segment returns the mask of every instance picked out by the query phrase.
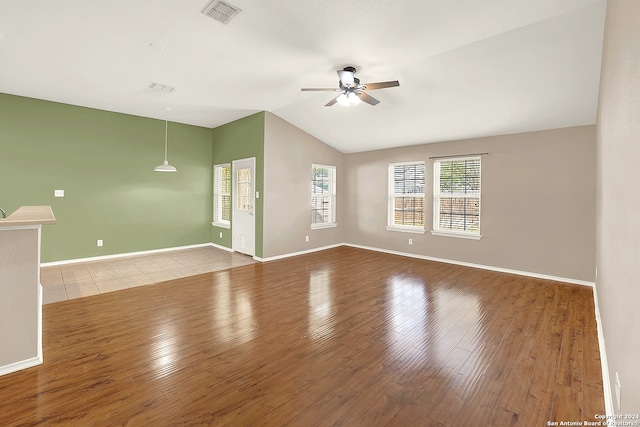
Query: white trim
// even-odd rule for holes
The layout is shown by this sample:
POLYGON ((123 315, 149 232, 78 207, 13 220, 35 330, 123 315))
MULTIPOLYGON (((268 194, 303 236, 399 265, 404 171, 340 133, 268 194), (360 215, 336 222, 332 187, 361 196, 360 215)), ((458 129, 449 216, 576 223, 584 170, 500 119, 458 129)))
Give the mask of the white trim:
POLYGON ((264 258, 254 256, 253 259, 260 262, 265 262, 270 261, 292 257, 311 253, 334 248, 342 246, 348 246, 347 244, 343 243, 336 244, 320 247, 315 248, 307 250, 290 253, 264 258))
MULTIPOLYGON (((33 366, 41 364, 44 360, 42 348, 42 307, 44 303, 44 289, 40 280, 40 268, 37 268, 38 272, 37 277, 38 297, 38 301, 36 301, 38 308, 37 320, 38 324, 37 338, 38 342, 36 344, 36 358, 37 362, 33 366)), ((38 267, 40 264, 40 259, 42 252, 42 225, 38 225, 38 267)), ((32 363, 34 359, 29 359, 28 363, 32 363)))
MULTIPOLYGON (((593 285, 593 293, 598 337, 602 374, 606 416, 611 416, 615 414, 615 412, 611 387, 609 372, 604 335, 598 301, 596 285, 593 285)), ((611 417, 606 419, 612 419, 611 417)))
POLYGON ((326 165, 313 163, 311 166, 311 192, 310 197, 312 212, 312 216, 311 220, 313 220, 313 212, 315 209, 313 200, 319 198, 329 198, 329 221, 310 224, 311 229, 333 227, 337 226, 337 165, 326 165), (316 193, 314 192, 314 188, 317 188, 316 181, 314 180, 315 176, 313 172, 316 169, 326 169, 328 173, 329 192, 325 193, 324 192, 316 193))
MULTIPOLYGON (((444 228, 440 228, 440 207, 442 198, 461 198, 466 199, 477 198, 479 204, 478 225, 481 229, 481 223, 482 209, 481 205, 482 201, 482 160, 480 155, 475 156, 463 156, 459 157, 449 156, 445 158, 437 158, 433 160, 433 197, 432 201, 433 217, 433 229, 432 234, 441 236, 466 238, 475 239, 480 239, 480 237, 473 237, 465 232, 461 233, 444 228), (478 192, 466 193, 442 193, 439 185, 440 181, 440 176, 441 164, 448 162, 470 161, 473 160, 478 160, 480 167, 480 189, 478 192), (444 234, 433 234, 435 233, 442 233, 444 234)), ((476 235, 480 236, 480 229, 476 235)))
POLYGON ((448 237, 461 238, 465 239, 480 240, 482 236, 480 234, 464 233, 460 232, 444 231, 433 230, 432 229, 431 234, 435 236, 448 237))
POLYGON ((245 241, 244 248, 239 248, 239 244, 236 240, 238 234, 243 234, 241 229, 243 221, 236 221, 234 227, 231 228, 232 240, 232 246, 233 250, 251 256, 255 256, 256 230, 256 224, 257 220, 256 215, 256 157, 249 157, 240 159, 232 160, 231 165, 232 178, 231 193, 232 198, 231 213, 231 222, 233 222, 238 212, 246 212, 248 211, 238 209, 237 172, 240 164, 240 169, 246 169, 248 164, 251 172, 250 181, 250 206, 249 214, 253 220, 247 223, 251 225, 250 233, 245 234, 251 239, 245 241), (249 241, 248 246, 246 242, 249 241))
POLYGON ((413 228, 405 227, 401 228, 400 226, 386 226, 386 230, 389 231, 395 231, 408 233, 421 234, 425 234, 425 230, 421 228, 413 228))
MULTIPOLYGON (((52 266, 94 261, 110 259, 115 259, 124 257, 142 255, 165 252, 179 250, 210 246, 218 246, 211 243, 206 243, 166 248, 133 252, 91 257, 66 260, 41 263, 41 267, 45 267, 52 266)), ((227 249, 229 248, 219 247, 222 248, 227 249)))
POLYGON ((37 255, 37 266, 38 264, 37 273, 37 348, 36 357, 42 364, 43 358, 43 326, 42 328, 43 321, 42 306, 43 308, 44 291, 41 282, 41 269, 39 268, 41 265, 41 242, 42 238, 41 233, 42 228, 39 225, 38 230, 38 235, 37 240, 38 244, 37 255))
MULTIPOLYGON (((221 191, 222 178, 217 175, 219 170, 228 166, 230 175, 232 174, 231 163, 225 163, 223 164, 218 164, 213 166, 213 193, 212 191, 213 201, 212 205, 213 209, 213 218, 212 225, 225 228, 230 228, 230 221, 225 221, 221 219, 216 220, 216 208, 218 207, 216 203, 216 196, 222 196, 226 195, 221 191), (218 186, 215 184, 219 184, 218 186)), ((228 215, 231 217, 231 210, 228 215)), ((231 197, 231 192, 227 195, 231 197)), ((230 210, 232 209, 232 205, 230 205, 230 210)), ((231 188, 231 182, 230 185, 231 188)))
POLYGON ((217 227, 228 229, 232 228, 230 224, 220 223, 212 222, 211 225, 217 227))
MULTIPOLYGON (((403 256, 470 267, 531 277, 587 286, 595 288, 594 282, 537 273, 484 265, 417 254, 384 249, 361 245, 348 243, 339 243, 326 246, 264 258, 253 256, 253 260, 263 262, 286 258, 315 252, 342 246, 346 246, 403 256)), ((199 244, 167 248, 143 251, 75 259, 41 263, 41 267, 43 267, 109 259, 115 259, 123 257, 141 255, 210 246, 229 252, 234 252, 233 249, 213 243, 199 244)), ((406 231, 394 229, 393 231, 406 231)), ((598 324, 600 329, 600 321, 598 324)))
POLYGON ((43 287, 38 279, 38 298, 37 305, 38 303, 37 336, 38 341, 37 344, 37 353, 36 357, 40 362, 38 363, 43 363, 43 343, 42 345, 43 337, 43 329, 42 325, 43 317, 42 313, 43 301, 43 287))
POLYGON ((355 244, 344 243, 348 246, 380 252, 433 261, 440 262, 493 271, 519 275, 568 283, 586 286, 594 287, 594 282, 548 275, 504 268, 471 263, 434 257, 404 252, 389 250, 355 244))
POLYGON ((399 224, 395 224, 395 199, 399 197, 409 197, 422 199, 423 207, 422 211, 423 217, 426 216, 426 208, 427 200, 426 196, 427 174, 426 162, 421 160, 416 161, 391 163, 388 164, 387 173, 387 183, 388 187, 387 202, 387 222, 386 229, 389 231, 395 231, 412 232, 424 234, 425 226, 415 226, 399 224), (423 193, 396 193, 395 182, 395 167, 400 166, 413 166, 416 165, 421 165, 424 170, 423 193))
POLYGON ((43 224, 36 224, 32 225, 25 225, 7 226, 3 226, 2 228, 3 232, 5 230, 23 230, 40 228, 43 224))
POLYGON ((219 249, 230 252, 234 252, 235 251, 231 248, 224 246, 213 243, 211 243, 210 246, 212 246, 218 249, 219 249))
POLYGON ((493 271, 543 279, 585 286, 594 287, 594 282, 592 282, 576 279, 554 276, 531 272, 503 268, 440 258, 404 252, 390 250, 355 244, 347 243, 341 243, 315 248, 308 250, 296 252, 264 258, 254 256, 253 259, 263 262, 286 258, 315 252, 342 246, 346 246, 403 256, 427 260, 431 261, 440 262, 493 271))
POLYGON ((32 358, 2 366, 0 366, 0 376, 8 374, 39 365, 43 363, 43 360, 41 356, 37 356, 32 358))

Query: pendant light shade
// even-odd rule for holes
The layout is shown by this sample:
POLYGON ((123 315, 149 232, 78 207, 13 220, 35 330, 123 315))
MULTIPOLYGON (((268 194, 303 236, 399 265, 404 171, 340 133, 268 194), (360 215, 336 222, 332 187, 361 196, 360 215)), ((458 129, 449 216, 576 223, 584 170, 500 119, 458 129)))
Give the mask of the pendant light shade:
POLYGON ((169 165, 167 160, 165 160, 163 164, 159 165, 154 168, 154 171, 159 172, 177 172, 177 170, 174 166, 170 165, 169 165))
POLYGON ((154 171, 159 172, 177 172, 177 169, 173 166, 169 164, 167 159, 168 139, 168 123, 166 119, 165 122, 165 141, 164 156, 164 160, 163 164, 159 165, 154 168, 154 171))

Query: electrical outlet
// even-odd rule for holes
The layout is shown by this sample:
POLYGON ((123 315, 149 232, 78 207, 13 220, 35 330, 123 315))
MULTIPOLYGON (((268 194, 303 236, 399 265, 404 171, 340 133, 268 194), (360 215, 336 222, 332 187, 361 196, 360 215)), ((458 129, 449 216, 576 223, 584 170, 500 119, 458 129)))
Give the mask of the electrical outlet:
POLYGON ((309 236, 307 236, 309 235, 305 236, 305 241, 308 242, 309 242, 309 236))
POLYGON ((54 190, 54 197, 64 197, 64 190, 54 190))
POLYGON ((617 404, 618 411, 620 411, 621 403, 621 385, 619 375, 617 371, 616 373, 615 388, 615 392, 617 404))
POLYGON ((408 244, 411 245, 413 244, 413 239, 411 238, 408 239, 408 244))
POLYGON ((104 240, 101 239, 97 240, 97 245, 98 247, 102 247, 103 245, 103 241, 104 240))
POLYGON ((223 234, 221 231, 219 234, 220 239, 221 238, 223 238, 223 234))

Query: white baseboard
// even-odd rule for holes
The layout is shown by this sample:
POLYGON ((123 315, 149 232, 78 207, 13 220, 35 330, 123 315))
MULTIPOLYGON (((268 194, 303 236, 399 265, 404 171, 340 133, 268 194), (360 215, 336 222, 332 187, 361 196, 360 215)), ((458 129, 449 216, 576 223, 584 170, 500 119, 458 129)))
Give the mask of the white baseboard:
MULTIPOLYGON (((605 404, 606 415, 611 416, 615 414, 614 405, 609 372, 605 343, 602 321, 599 308, 597 293, 597 289, 594 285, 593 291, 595 311, 600 355, 603 383, 604 398, 605 404)), ((606 418, 610 420, 614 418, 606 418)))
POLYGON ((229 252, 233 252, 235 251, 231 248, 213 243, 211 243, 207 245, 209 245, 218 249, 220 249, 229 252))
POLYGON ((271 261, 306 254, 320 251, 337 247, 344 246, 344 243, 338 243, 340 244, 335 244, 311 249, 307 250, 290 253, 269 257, 263 258, 255 256, 254 255, 253 259, 261 262, 271 261))
POLYGON ((151 254, 171 251, 196 248, 201 247, 214 246, 222 249, 229 250, 228 248, 210 243, 199 244, 183 246, 149 250, 135 252, 123 253, 108 255, 74 259, 42 263, 41 264, 42 267, 77 263, 82 262, 86 262, 120 258, 124 257, 151 254))
MULTIPOLYGON (((587 286, 594 287, 594 282, 548 275, 504 268, 471 263, 428 256, 373 247, 348 243, 339 243, 302 251, 294 252, 265 258, 254 256, 253 259, 263 262, 286 258, 294 256, 306 254, 342 246, 347 246, 380 252, 403 256, 470 267, 525 276, 557 281, 587 286)), ((211 246, 229 252, 234 252, 233 249, 210 242, 211 243, 207 243, 135 252, 115 254, 110 255, 82 258, 42 263, 42 267, 94 261, 149 254, 193 248, 211 246)))
POLYGON ((0 376, 8 374, 39 365, 43 363, 42 357, 34 357, 32 358, 2 366, 0 366, 0 376))
POLYGON ((452 264, 494 271, 519 275, 550 280, 580 285, 594 287, 594 282, 562 277, 548 275, 530 272, 503 268, 440 258, 411 253, 396 251, 349 243, 341 243, 315 248, 308 250, 290 253, 266 258, 254 257, 255 260, 263 262, 286 258, 299 255, 310 253, 341 246, 346 246, 403 256, 427 260, 452 264))
POLYGON ((550 280, 557 281, 586 286, 594 287, 594 282, 592 282, 576 279, 554 276, 530 272, 483 265, 459 261, 428 256, 384 249, 354 244, 345 243, 346 246, 369 250, 386 253, 403 256, 445 263, 500 272, 550 280))

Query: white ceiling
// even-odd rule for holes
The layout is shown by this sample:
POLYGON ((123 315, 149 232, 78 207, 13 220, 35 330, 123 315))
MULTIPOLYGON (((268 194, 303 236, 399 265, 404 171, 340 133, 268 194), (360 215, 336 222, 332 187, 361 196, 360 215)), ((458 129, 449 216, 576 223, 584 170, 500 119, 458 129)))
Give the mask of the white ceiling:
POLYGON ((270 111, 344 153, 465 138, 522 132, 595 123, 605 8, 605 0, 348 0, 228 0, 243 11, 226 25, 200 14, 208 0, 113 0, 98 2, 83 0, 0 0, 0 92, 209 127, 218 126, 263 110, 270 111), (323 106, 336 95, 332 92, 300 92, 301 87, 337 87, 337 70, 349 65, 355 66, 362 83, 399 80, 401 86, 368 92, 382 102, 375 107, 364 103, 352 108, 323 106), (150 89, 152 81, 176 87, 171 94, 150 89))

